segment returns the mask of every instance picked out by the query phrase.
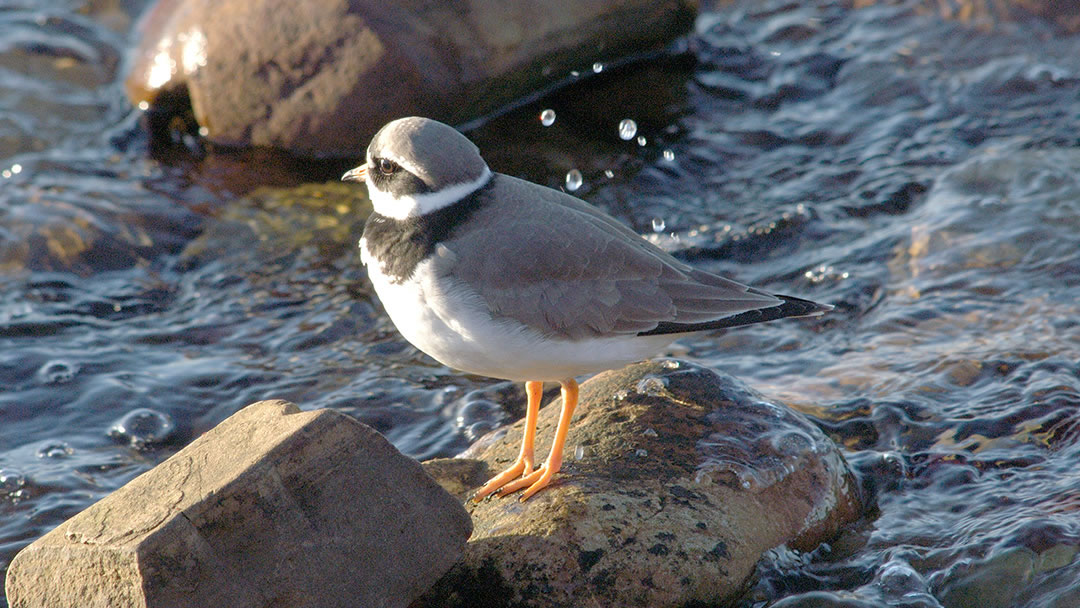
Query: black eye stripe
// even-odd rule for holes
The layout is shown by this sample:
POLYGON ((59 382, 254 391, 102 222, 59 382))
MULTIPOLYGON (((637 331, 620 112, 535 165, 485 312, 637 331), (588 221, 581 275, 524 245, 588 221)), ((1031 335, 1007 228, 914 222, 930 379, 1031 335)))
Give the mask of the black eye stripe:
POLYGON ((378 190, 397 196, 406 196, 427 193, 431 191, 424 182, 394 161, 386 157, 372 156, 369 164, 370 168, 368 175, 378 190))

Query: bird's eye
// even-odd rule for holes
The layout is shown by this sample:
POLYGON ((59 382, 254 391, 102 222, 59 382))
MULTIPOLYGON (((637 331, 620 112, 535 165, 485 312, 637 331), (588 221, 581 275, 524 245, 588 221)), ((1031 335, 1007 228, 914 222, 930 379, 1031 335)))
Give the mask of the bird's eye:
POLYGON ((375 160, 378 170, 384 175, 391 175, 398 169, 398 165, 389 159, 384 158, 380 158, 375 160))

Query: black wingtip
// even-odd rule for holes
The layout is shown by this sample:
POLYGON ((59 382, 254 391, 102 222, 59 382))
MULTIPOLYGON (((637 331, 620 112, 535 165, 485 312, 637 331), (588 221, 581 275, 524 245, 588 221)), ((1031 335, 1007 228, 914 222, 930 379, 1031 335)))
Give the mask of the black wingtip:
POLYGON ((815 317, 820 316, 833 309, 833 305, 823 304, 790 296, 776 294, 775 297, 784 300, 782 304, 745 312, 721 319, 701 323, 687 324, 668 322, 660 322, 655 329, 637 334, 643 336, 664 334, 685 333, 708 330, 734 327, 765 322, 785 318, 815 317))
POLYGON ((775 318, 789 318, 812 317, 820 316, 834 309, 833 305, 819 303, 795 297, 777 294, 775 297, 782 299, 785 303, 775 308, 778 308, 789 313, 775 318))

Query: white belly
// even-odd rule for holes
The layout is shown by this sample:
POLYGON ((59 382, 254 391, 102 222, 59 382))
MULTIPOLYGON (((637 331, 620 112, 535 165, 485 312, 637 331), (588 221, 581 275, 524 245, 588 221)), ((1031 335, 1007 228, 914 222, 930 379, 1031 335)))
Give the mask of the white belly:
POLYGON ((494 319, 477 294, 462 283, 443 277, 436 280, 429 261, 419 263, 411 279, 402 283, 392 283, 381 271, 377 262, 367 263, 370 279, 389 316, 403 336, 417 348, 449 367, 478 375, 520 381, 561 381, 577 376, 621 367, 656 354, 677 336, 667 335, 641 337, 632 335, 594 338, 580 341, 546 338, 536 331, 508 318, 494 319))

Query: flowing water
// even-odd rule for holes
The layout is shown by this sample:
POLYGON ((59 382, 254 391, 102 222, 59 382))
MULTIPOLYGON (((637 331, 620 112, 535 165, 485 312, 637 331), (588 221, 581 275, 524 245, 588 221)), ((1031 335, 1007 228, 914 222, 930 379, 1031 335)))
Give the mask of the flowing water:
MULTIPOLYGON (((779 548, 765 560, 740 606, 1080 606, 1080 163, 1080 37, 1066 37, 1037 21, 998 25, 992 32, 938 19, 903 3, 853 11, 837 0, 745 2, 701 17, 684 53, 630 68, 582 63, 578 84, 480 126, 471 133, 495 169, 577 192, 689 262, 762 287, 837 305, 822 319, 772 323, 681 340, 667 353, 735 376, 766 395, 807 413, 843 448, 867 495, 867 515, 833 542, 805 555, 779 548)), ((207 154, 196 139, 178 130, 164 144, 151 144, 121 92, 125 56, 133 46, 132 23, 147 0, 53 0, 0 4, 0 576, 18 549, 169 455, 244 405, 263 398, 289 398, 307 408, 336 407, 379 429, 404 452, 419 458, 453 455, 521 410, 521 387, 445 370, 402 342, 372 296, 356 251, 364 203, 357 191, 331 182, 347 165, 312 164, 259 152, 207 154)))

